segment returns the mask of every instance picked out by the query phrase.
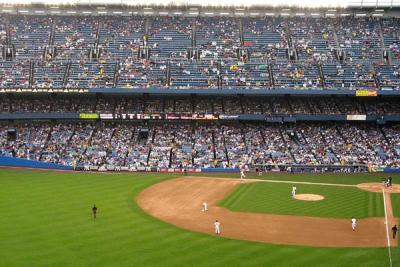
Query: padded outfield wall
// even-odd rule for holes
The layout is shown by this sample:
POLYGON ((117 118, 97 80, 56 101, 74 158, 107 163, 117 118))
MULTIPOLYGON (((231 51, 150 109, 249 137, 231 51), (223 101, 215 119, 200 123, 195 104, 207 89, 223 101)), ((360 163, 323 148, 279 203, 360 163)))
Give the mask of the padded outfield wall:
POLYGON ((13 167, 35 168, 48 169, 70 170, 74 169, 70 166, 61 165, 52 163, 49 163, 37 161, 18 158, 8 157, 0 157, 0 166, 13 167))

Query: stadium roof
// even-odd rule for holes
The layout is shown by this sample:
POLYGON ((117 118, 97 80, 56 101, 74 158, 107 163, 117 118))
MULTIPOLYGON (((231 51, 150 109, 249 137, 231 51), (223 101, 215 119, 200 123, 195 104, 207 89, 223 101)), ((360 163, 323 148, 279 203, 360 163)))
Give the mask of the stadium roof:
POLYGON ((13 5, 86 5, 106 5, 141 6, 179 6, 222 7, 243 7, 256 6, 279 7, 283 6, 288 7, 310 8, 327 7, 357 7, 359 8, 400 7, 400 0, 308 0, 304 1, 292 0, 271 0, 267 1, 263 0, 187 0, 41 0, 37 1, 27 0, 0 0, 0 4, 13 5))

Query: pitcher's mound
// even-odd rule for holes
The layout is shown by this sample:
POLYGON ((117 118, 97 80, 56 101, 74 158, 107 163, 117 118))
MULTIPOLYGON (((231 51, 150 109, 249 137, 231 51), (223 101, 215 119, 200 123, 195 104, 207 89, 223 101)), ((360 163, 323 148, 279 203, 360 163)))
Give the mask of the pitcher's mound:
POLYGON ((315 194, 296 194, 294 198, 299 200, 308 201, 319 201, 324 199, 324 196, 315 194))

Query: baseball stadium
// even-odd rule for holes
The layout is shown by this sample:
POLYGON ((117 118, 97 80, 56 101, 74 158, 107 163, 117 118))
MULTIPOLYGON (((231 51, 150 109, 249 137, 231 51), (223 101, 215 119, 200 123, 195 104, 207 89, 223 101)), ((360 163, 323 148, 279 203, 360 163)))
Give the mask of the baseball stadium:
POLYGON ((177 267, 181 266, 234 267, 246 266, 309 267, 400 267, 398 233, 400 213, 400 0, 308 0, 232 1, 86 0, 0 0, 0 267, 177 267))

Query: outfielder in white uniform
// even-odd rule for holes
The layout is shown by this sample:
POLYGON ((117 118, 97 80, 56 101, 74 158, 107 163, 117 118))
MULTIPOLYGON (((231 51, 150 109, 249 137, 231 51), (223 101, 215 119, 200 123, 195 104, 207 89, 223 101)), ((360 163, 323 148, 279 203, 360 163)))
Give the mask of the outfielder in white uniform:
POLYGON ((202 206, 203 206, 202 212, 203 210, 203 212, 208 211, 208 206, 207 202, 203 202, 202 206))
POLYGON ((245 174, 244 173, 244 169, 242 169, 244 168, 240 169, 240 179, 242 179, 246 178, 245 174))
POLYGON ((215 234, 218 235, 220 235, 220 223, 217 219, 214 223, 215 234))
POLYGON ((356 218, 353 217, 351 220, 352 224, 352 230, 354 231, 357 225, 357 221, 356 218))
POLYGON ((292 188, 292 198, 294 198, 296 194, 296 191, 297 189, 295 185, 293 185, 292 188))

